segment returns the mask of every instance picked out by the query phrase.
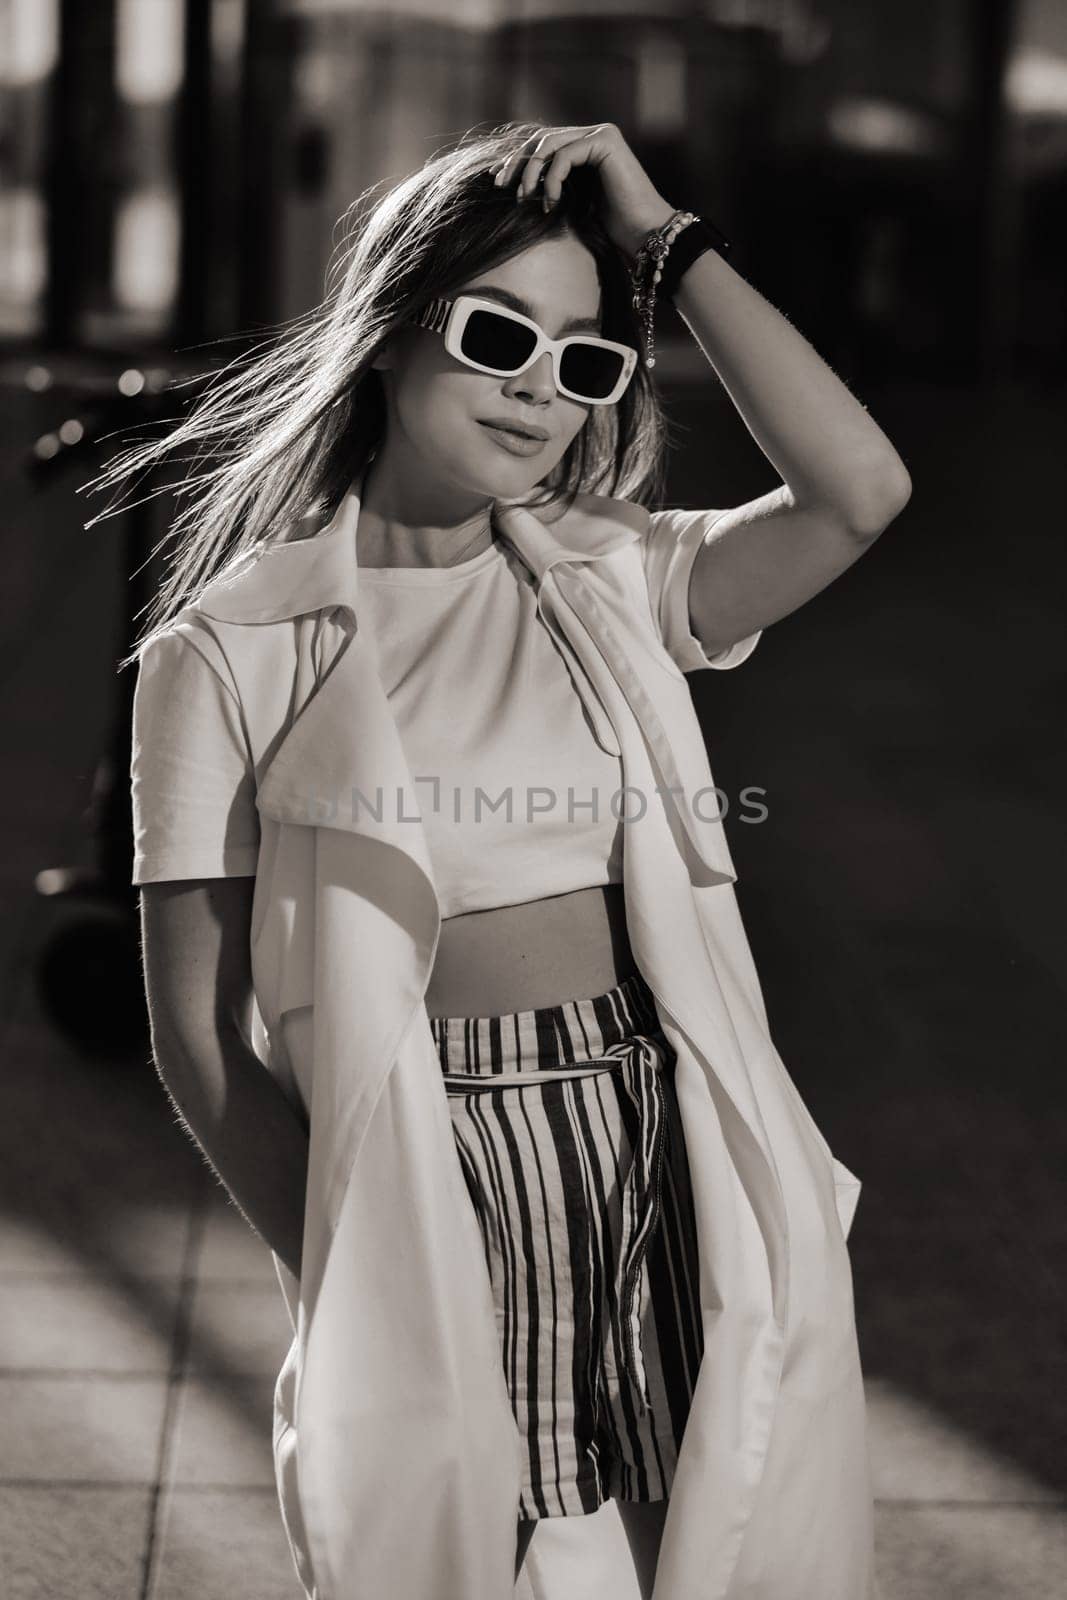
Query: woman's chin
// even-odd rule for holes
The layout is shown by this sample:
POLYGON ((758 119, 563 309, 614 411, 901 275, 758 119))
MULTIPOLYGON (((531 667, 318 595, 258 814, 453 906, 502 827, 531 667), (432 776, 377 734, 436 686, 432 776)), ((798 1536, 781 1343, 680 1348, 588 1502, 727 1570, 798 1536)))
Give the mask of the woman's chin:
POLYGON ((529 491, 543 474, 542 469, 531 460, 516 457, 488 466, 480 462, 472 469, 469 480, 472 487, 494 499, 519 496, 529 491))

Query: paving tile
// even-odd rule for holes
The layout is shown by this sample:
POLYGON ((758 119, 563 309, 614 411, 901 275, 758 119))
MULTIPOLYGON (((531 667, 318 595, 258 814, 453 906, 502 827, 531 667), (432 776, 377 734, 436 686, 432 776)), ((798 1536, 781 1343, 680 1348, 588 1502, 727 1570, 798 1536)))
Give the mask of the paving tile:
POLYGON ((190 1346, 186 1365, 189 1372, 242 1376, 277 1375, 293 1339, 292 1329, 277 1279, 272 1285, 232 1284, 208 1281, 198 1282, 194 1295, 190 1346))
POLYGON ((909 1507, 880 1505, 876 1509, 876 1551, 881 1600, 1048 1600, 1051 1595, 1067 1593, 1067 1516, 1063 1507, 1007 1507, 990 1505, 909 1507))
POLYGON ((0 1369, 44 1369, 160 1373, 169 1369, 178 1300, 178 1284, 173 1280, 154 1278, 91 1278, 7 1277, 3 1283, 4 1315, 0 1322, 0 1369))
POLYGON ((1067 1392, 1062 1385, 1042 1392, 1038 1382, 1014 1389, 1002 1386, 997 1371, 984 1366, 975 1370, 970 1387, 959 1384, 953 1389, 943 1382, 933 1400, 938 1410, 973 1439, 980 1440, 996 1457, 1018 1463, 1036 1483, 1046 1484, 1062 1498, 1067 1497, 1067 1454, 1062 1443, 1067 1437, 1067 1392))
POLYGON ((931 1407, 907 1395, 882 1379, 865 1380, 869 1427, 869 1437, 875 1493, 879 1500, 945 1500, 987 1502, 1058 1500, 1057 1493, 1010 1460, 993 1452, 980 1440, 931 1407))
POLYGON ((121 1269, 130 1274, 158 1275, 177 1274, 182 1271, 191 1223, 190 1203, 180 1201, 175 1203, 139 1204, 125 1208, 109 1216, 104 1230, 108 1251, 121 1269))
POLYGON ((255 1232, 222 1190, 216 1188, 209 1204, 197 1262, 197 1274, 200 1279, 269 1284, 278 1292, 278 1281, 270 1248, 255 1232))
POLYGON ((151 1493, 146 1489, 40 1487, 0 1485, 0 1548, 3 1552, 3 1600, 139 1600, 151 1493))
POLYGON ((285 1534, 276 1492, 249 1490, 213 1491, 172 1487, 164 1491, 161 1501, 157 1554, 148 1600, 304 1600, 304 1592, 298 1580, 285 1534))
POLYGON ((854 1258, 863 1280, 856 1299, 864 1319, 865 1366, 873 1375, 898 1377, 908 1371, 925 1394, 973 1386, 978 1374, 991 1386, 1016 1395, 1036 1386, 1047 1394, 1067 1385, 1067 1362, 1060 1324, 1040 1277, 1028 1272, 1019 1252, 1001 1241, 999 1213, 977 1214, 969 1229, 950 1226, 945 1217, 933 1216, 927 1228, 895 1233, 882 1227, 857 1236, 854 1258))
POLYGON ((0 1378, 0 1434, 5 1442, 0 1457, 0 1480, 77 1480, 92 1483, 153 1481, 157 1470, 167 1387, 166 1378, 116 1378, 60 1376, 0 1378))
MULTIPOLYGON (((19 1070, 9 1074, 4 1086, 5 1121, 0 1126, 0 1194, 3 1214, 42 1219, 61 1236, 92 1237, 105 1243, 120 1210, 179 1206, 200 1191, 205 1166, 190 1137, 177 1126, 168 1098, 146 1056, 121 1059, 97 1057, 74 1048, 42 1012, 31 986, 26 982, 12 994, 12 1013, 5 1017, 5 1049, 19 1070), (41 1140, 26 1137, 26 1129, 47 1129, 48 1160, 42 1161, 41 1140)), ((38 940, 45 941, 52 926, 39 928, 38 940)))
POLYGON ((67 1222, 58 1220, 52 1225, 42 1216, 14 1216, 8 1212, 0 1217, 0 1276, 9 1273, 55 1275, 66 1273, 76 1274, 87 1270, 85 1254, 73 1240, 67 1222))
POLYGON ((71 1215, 61 1210, 43 1210, 35 1216, 0 1215, 0 1278, 7 1273, 53 1275, 60 1273, 105 1273, 110 1266, 124 1275, 177 1276, 182 1269, 190 1224, 189 1204, 134 1205, 106 1216, 71 1215))
POLYGON ((1051 1417, 1050 1404, 1061 1408, 1067 1373, 1048 1318, 1035 1314, 1028 1328, 1024 1307, 990 1307, 984 1319, 978 1306, 968 1306, 957 1294, 929 1286, 900 1305, 886 1293, 867 1285, 863 1297, 861 1347, 867 1375, 895 1382, 902 1390, 919 1395, 937 1409, 959 1417, 958 1404, 962 1401, 969 1416, 975 1413, 976 1393, 988 1392, 993 1412, 1002 1412, 1012 1400, 1029 1427, 1051 1417))
POLYGON ((272 1443, 274 1376, 247 1378, 186 1377, 180 1384, 174 1430, 165 1475, 168 1482, 197 1486, 213 1485, 271 1487, 275 1482, 272 1443))

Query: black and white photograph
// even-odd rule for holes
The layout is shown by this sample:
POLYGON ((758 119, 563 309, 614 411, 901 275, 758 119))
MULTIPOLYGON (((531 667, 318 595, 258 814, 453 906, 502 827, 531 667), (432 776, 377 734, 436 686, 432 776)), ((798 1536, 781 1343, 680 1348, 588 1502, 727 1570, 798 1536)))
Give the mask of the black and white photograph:
POLYGON ((0 0, 0 339, 3 740, 0 955, 0 1595, 3 1600, 1044 1600, 1067 1591, 1067 941, 1064 441, 1067 437, 1067 8, 1047 0, 0 0))

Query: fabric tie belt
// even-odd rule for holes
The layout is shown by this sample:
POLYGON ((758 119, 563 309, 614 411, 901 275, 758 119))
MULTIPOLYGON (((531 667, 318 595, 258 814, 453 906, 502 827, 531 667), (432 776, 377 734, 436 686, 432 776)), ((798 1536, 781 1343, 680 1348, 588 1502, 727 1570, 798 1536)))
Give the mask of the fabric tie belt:
POLYGON ((614 1287, 623 1328, 625 1364, 644 1411, 651 1404, 640 1327, 641 1286, 646 1267, 646 1254, 660 1217, 663 1163, 667 1124, 662 1068, 670 1056, 670 1046, 661 1034, 637 1035, 603 1048, 595 1058, 601 1065, 535 1065, 519 1071, 476 1071, 442 1074, 447 1093, 455 1096, 502 1087, 527 1087, 547 1075, 562 1078, 589 1076, 616 1069, 640 1115, 632 1162, 622 1190, 622 1235, 614 1287))

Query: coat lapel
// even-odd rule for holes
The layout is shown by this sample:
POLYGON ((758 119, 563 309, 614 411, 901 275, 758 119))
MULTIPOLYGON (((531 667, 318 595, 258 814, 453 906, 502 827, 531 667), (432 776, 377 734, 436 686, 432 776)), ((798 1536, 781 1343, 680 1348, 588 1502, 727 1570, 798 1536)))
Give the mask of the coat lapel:
POLYGON ((706 1042, 707 1079, 762 1233, 770 1266, 776 1319, 782 1327, 786 1319, 788 1227, 783 1189, 746 1049, 756 1017, 722 965, 724 955, 705 936, 693 890, 732 882, 736 878, 715 800, 706 756, 684 674, 669 675, 649 651, 643 656, 639 629, 628 631, 629 652, 622 647, 622 625, 612 626, 612 614, 622 602, 609 587, 562 566, 542 586, 544 601, 566 619, 579 650, 600 652, 611 676, 593 667, 606 705, 614 708, 627 782, 644 797, 648 810, 628 827, 626 847, 627 913, 632 945, 652 990, 693 1039, 706 1042), (700 793, 710 803, 707 812, 692 804, 700 793), (663 820, 671 827, 677 849, 672 853, 663 820), (657 813, 656 791, 663 795, 663 814, 657 813), (656 682, 655 701, 646 685, 656 682), (671 896, 671 881, 677 880, 677 896, 671 896))
POLYGON ((540 605, 563 626, 585 634, 601 653, 638 723, 661 779, 658 788, 678 846, 695 884, 706 885, 736 881, 715 794, 709 791, 707 768, 688 759, 688 739, 672 738, 656 705, 679 711, 690 724, 693 714, 689 688, 682 674, 654 659, 637 629, 628 629, 626 646, 612 614, 619 602, 607 589, 563 566, 553 572, 541 590, 540 605), (656 684, 656 699, 649 693, 649 683, 656 684))
POLYGON ((358 626, 356 539, 360 495, 356 486, 348 492, 328 526, 311 537, 259 547, 205 588, 197 605, 208 616, 225 622, 254 625, 322 612, 323 646, 314 690, 296 714, 260 778, 256 803, 261 813, 279 822, 356 833, 407 852, 433 882, 424 830, 418 824, 421 814, 407 761, 379 674, 372 635, 358 626))

